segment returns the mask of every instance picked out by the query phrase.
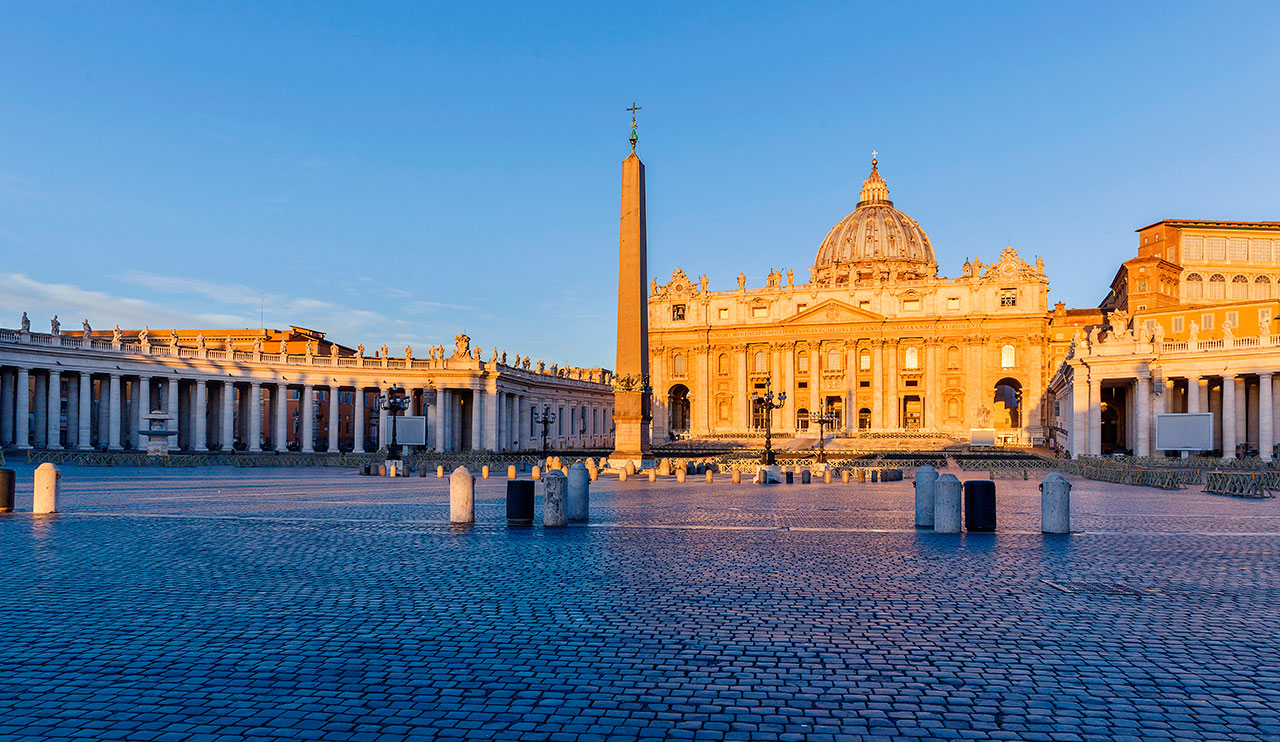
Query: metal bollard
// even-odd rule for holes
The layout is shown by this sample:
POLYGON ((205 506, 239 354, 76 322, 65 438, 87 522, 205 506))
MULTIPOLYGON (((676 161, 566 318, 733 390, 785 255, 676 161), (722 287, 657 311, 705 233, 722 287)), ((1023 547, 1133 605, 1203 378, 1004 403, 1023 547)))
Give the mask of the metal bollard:
POLYGON ((54 464, 47 462, 37 466, 34 476, 33 514, 44 514, 56 512, 56 501, 60 488, 60 473, 54 464))
POLYGON ((1040 485, 1042 496, 1042 533, 1066 534, 1070 532, 1070 496, 1071 484, 1062 474, 1054 472, 1047 475, 1040 485))
POLYGON ((450 522, 455 524, 462 523, 473 523, 475 519, 474 514, 474 479, 465 466, 459 466, 452 473, 450 477, 450 522))
POLYGON ((734 484, 741 484, 741 475, 740 470, 734 469, 731 474, 731 482, 734 484))
POLYGON ((970 480, 965 482, 963 487, 964 493, 965 529, 971 532, 987 532, 996 530, 996 502, 995 498, 996 490, 995 483, 990 480, 970 480))
POLYGON ((558 468, 547 473, 543 480, 543 522, 545 527, 561 527, 567 524, 568 505, 567 498, 567 478, 558 468))
POLYGON ((585 522, 589 520, 589 472, 586 466, 581 462, 577 462, 570 467, 567 479, 568 483, 568 520, 572 522, 585 522))
POLYGON ((527 526, 532 525, 535 508, 534 502, 535 488, 533 481, 527 480, 512 480, 507 482, 507 526, 527 526))
POLYGON ((481 478, 488 480, 490 473, 490 467, 487 465, 483 465, 481 471, 481 478))
POLYGON ((794 484, 794 477, 793 473, 789 467, 787 470, 783 472, 784 480, 786 484, 794 484))
POLYGON ((425 478, 427 474, 427 465, 423 464, 419 466, 418 473, 420 478, 425 478))
POLYGON ((676 469, 675 472, 676 481, 679 483, 684 483, 686 480, 687 472, 685 468, 681 467, 676 469))
POLYGON ((804 469, 801 473, 801 484, 811 484, 811 471, 808 469, 804 469))
POLYGON ((705 481, 708 483, 712 483, 714 477, 713 472, 709 467, 705 473, 705 481))
POLYGON ((961 483, 955 475, 948 473, 944 473, 938 477, 934 484, 934 531, 940 533, 959 533, 961 529, 961 483))
POLYGON ((934 523, 934 488, 939 476, 935 468, 926 464, 918 470, 915 476, 915 527, 932 527, 934 523))
POLYGON ((518 471, 516 465, 513 464, 508 466, 507 471, 507 477, 509 480, 516 479, 518 475, 518 471))
POLYGON ((15 502, 16 476, 16 471, 9 469, 0 469, 0 512, 8 513, 13 511, 15 502))

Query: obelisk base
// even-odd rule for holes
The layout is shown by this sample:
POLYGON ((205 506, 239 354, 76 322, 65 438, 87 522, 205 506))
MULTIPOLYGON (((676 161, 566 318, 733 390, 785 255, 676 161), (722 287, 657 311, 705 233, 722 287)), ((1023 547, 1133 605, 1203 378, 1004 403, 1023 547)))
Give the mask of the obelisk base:
POLYGON ((608 463, 609 469, 625 467, 627 462, 631 462, 637 471, 656 466, 656 461, 652 455, 649 437, 650 417, 646 414, 645 403, 645 393, 638 391, 616 391, 615 396, 614 416, 615 426, 615 450, 609 455, 608 463))

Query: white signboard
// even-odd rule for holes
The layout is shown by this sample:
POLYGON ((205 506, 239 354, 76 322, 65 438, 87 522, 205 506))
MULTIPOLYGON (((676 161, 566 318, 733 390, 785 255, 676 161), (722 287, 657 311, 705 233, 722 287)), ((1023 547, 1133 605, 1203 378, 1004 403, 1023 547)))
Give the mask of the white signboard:
POLYGON ((971 429, 971 446, 994 446, 996 442, 996 431, 993 429, 971 429))
POLYGON ((423 416, 396 416, 393 429, 390 427, 393 423, 388 419, 388 436, 394 430, 396 442, 401 445, 411 445, 422 446, 426 445, 427 425, 427 418, 423 416))
POLYGON ((1213 422, 1213 413, 1162 413, 1155 415, 1155 448, 1159 450, 1180 451, 1198 451, 1214 449, 1213 422))

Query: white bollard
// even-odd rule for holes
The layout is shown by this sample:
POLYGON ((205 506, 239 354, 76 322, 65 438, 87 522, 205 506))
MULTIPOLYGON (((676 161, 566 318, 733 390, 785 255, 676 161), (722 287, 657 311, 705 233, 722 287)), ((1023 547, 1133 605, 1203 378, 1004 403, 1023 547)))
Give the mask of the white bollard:
POLYGON ((589 520, 589 470, 580 461, 569 468, 568 478, 568 520, 572 522, 585 522, 589 520))
POLYGON ((635 475, 637 470, 635 464, 631 461, 627 461, 624 465, 623 470, 628 476, 635 475))
POLYGON ((714 475, 712 469, 708 468, 705 473, 705 481, 708 483, 712 483, 714 480, 714 475))
POLYGON ((509 480, 513 480, 518 478, 517 469, 516 465, 513 464, 508 466, 507 471, 507 476, 509 480))
POLYGON ((599 474, 599 469, 594 465, 588 468, 589 480, 592 481, 597 481, 599 474))
POLYGON ((537 465, 533 465, 531 472, 531 479, 536 481, 541 479, 541 468, 537 465))
POLYGON ((543 478, 543 489, 544 497, 543 504, 544 526, 551 527, 559 527, 567 525, 567 477, 557 469, 552 469, 543 478))
POLYGON ((437 478, 444 478, 444 465, 438 465, 436 474, 437 478))
POLYGON ((487 464, 482 467, 482 479, 488 479, 490 475, 490 468, 487 464))
POLYGON ((828 484, 832 482, 832 472, 828 469, 823 471, 823 483, 828 484))
POLYGON ((680 467, 675 470, 676 481, 679 483, 683 483, 686 481, 687 471, 684 467, 680 467))
POLYGON ((655 469, 648 469, 648 480, 651 482, 655 482, 657 473, 655 469))
POLYGON ((1070 496, 1071 484, 1061 473, 1053 472, 1046 476, 1040 486, 1042 497, 1042 533, 1065 534, 1070 532, 1070 496))
POLYGON ((60 488, 60 473, 54 464, 47 462, 37 466, 34 476, 33 514, 46 514, 56 512, 56 501, 60 488))
POLYGON ((956 475, 945 473, 938 477, 934 484, 934 531, 940 533, 959 533, 961 529, 961 494, 962 486, 956 475))
POLYGON ((915 488, 915 526, 920 527, 934 527, 934 512, 935 484, 939 476, 936 470, 932 466, 924 465, 916 472, 914 484, 915 488))
POLYGON ((847 470, 841 470, 841 482, 846 484, 850 482, 850 472, 847 470))
POLYGON ((474 479, 465 466, 460 466, 450 474, 450 523, 474 523, 474 479))
POLYGON ((734 484, 741 484, 741 473, 738 469, 734 469, 731 474, 731 482, 734 484))
POLYGON ((619 471, 618 475, 619 479, 619 482, 627 482, 627 473, 626 469, 622 469, 624 470, 619 471))

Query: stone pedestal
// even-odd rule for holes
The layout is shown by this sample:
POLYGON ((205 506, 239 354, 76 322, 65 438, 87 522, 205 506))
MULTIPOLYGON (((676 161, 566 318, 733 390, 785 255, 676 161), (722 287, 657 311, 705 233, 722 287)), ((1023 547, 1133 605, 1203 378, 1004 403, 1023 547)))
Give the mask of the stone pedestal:
POLYGON ((936 470, 931 466, 926 465, 920 468, 915 475, 915 526, 933 528, 934 522, 935 484, 939 476, 936 470))
POLYGON ((1070 532, 1070 482, 1060 473, 1054 472, 1048 474, 1040 486, 1042 497, 1042 533, 1064 534, 1070 532))
POLYGON ((946 473, 939 476, 934 485, 934 531, 940 533, 959 533, 961 529, 961 496, 962 486, 956 475, 946 473))
POLYGON ((568 483, 568 520, 572 522, 585 522, 589 520, 589 471, 580 461, 569 468, 567 479, 568 483))

